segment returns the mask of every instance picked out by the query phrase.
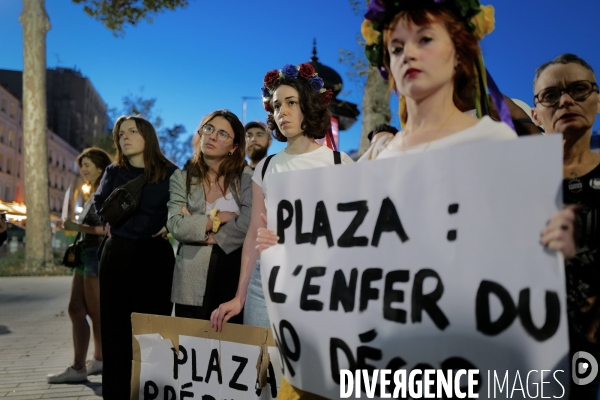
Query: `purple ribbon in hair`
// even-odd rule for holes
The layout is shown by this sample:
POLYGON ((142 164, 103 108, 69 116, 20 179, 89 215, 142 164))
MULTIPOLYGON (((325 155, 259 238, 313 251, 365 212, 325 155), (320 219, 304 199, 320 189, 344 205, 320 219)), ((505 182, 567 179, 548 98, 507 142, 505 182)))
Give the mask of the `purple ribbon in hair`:
POLYGON ((494 104, 502 122, 504 122, 508 125, 516 132, 513 122, 508 106, 504 99, 502 94, 499 89, 486 67, 487 85, 494 104))

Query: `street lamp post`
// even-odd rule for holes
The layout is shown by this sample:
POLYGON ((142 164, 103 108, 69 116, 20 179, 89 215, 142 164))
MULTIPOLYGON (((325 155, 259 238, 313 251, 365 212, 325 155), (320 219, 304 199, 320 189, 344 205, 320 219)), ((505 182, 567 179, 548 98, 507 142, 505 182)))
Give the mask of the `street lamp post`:
POLYGON ((243 103, 243 109, 242 118, 242 122, 245 126, 246 122, 247 102, 247 100, 253 100, 262 99, 261 97, 251 96, 244 96, 242 97, 243 103))

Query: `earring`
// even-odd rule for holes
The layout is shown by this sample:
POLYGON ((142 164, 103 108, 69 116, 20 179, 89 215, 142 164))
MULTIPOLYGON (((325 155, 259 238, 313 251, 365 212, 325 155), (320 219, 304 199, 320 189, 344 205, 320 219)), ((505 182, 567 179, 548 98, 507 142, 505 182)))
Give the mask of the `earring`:
POLYGON ((228 152, 228 156, 231 156, 232 154, 232 152, 228 152))

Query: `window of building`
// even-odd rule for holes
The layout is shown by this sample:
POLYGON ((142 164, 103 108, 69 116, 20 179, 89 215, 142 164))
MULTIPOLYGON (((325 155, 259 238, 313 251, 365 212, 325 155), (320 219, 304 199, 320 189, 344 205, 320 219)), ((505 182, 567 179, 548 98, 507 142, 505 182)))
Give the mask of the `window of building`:
POLYGON ((4 168, 4 162, 3 155, 4 154, 0 153, 0 172, 3 172, 4 168))
POLYGON ((9 130, 8 139, 8 145, 9 147, 13 147, 14 138, 15 134, 14 130, 9 130))
POLYGON ((6 112, 7 108, 7 101, 6 97, 2 97, 1 104, 1 111, 6 112))
POLYGON ((1 124, 0 125, 0 143, 4 143, 4 140, 6 129, 5 125, 1 124))
POLYGON ((5 189, 5 200, 8 201, 12 201, 11 196, 10 198, 11 192, 10 187, 7 186, 5 189))
POLYGON ((7 174, 11 174, 12 166, 12 159, 11 157, 7 157, 7 161, 6 170, 7 174))
POLYGON ((18 178, 20 178, 21 164, 20 160, 17 164, 17 168, 16 173, 18 178))
POLYGON ((16 105, 13 101, 10 106, 10 117, 13 118, 16 116, 16 105))

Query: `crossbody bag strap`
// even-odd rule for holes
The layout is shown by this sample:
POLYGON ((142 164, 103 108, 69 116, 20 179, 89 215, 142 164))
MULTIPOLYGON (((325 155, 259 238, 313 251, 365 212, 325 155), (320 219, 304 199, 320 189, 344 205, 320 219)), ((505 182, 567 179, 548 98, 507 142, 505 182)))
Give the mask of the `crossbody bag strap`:
POLYGON ((334 160, 334 164, 338 165, 341 164, 341 153, 338 151, 333 151, 334 160))
POLYGON ((272 157, 273 159, 274 155, 269 155, 265 160, 265 162, 262 169, 261 173, 261 177, 264 182, 264 179, 268 165, 272 157))

